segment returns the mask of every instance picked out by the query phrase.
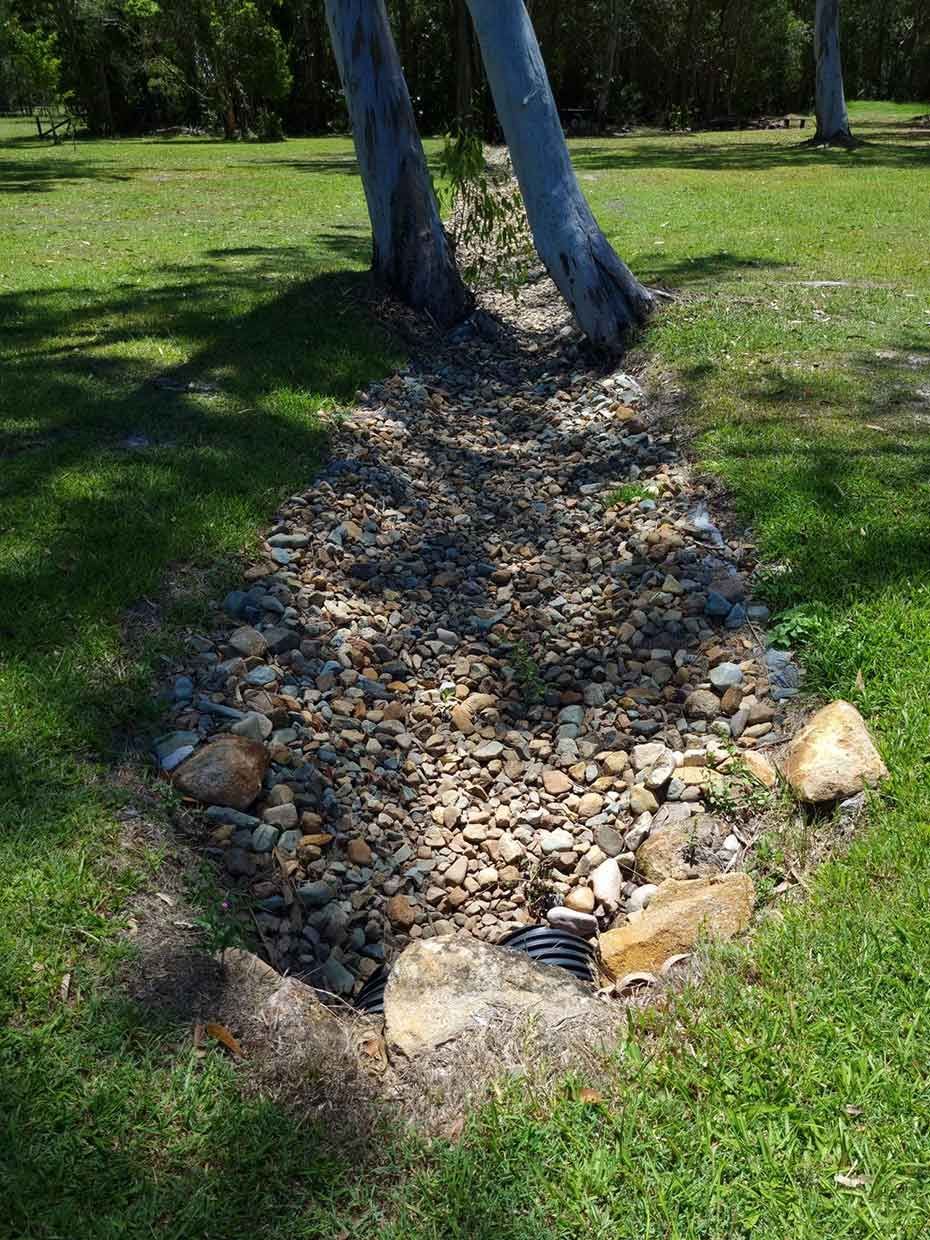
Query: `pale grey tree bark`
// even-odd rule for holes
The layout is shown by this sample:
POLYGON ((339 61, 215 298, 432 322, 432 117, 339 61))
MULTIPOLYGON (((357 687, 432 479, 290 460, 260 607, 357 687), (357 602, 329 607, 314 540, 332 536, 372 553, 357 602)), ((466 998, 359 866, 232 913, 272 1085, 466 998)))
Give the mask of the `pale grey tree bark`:
POLYGON ((473 298, 461 280, 433 192, 407 86, 390 28, 384 0, 326 0, 326 14, 350 118, 372 229, 373 242, 372 265, 375 276, 401 300, 415 309, 427 311, 444 327, 462 320, 472 310, 473 298))
POLYGON ((816 0, 814 39, 816 70, 815 106, 817 127, 813 142, 849 145, 853 141, 849 123, 844 91, 839 35, 839 0, 816 0))
POLYGON ((467 0, 497 111, 504 132, 538 254, 571 309, 578 325, 596 345, 618 348, 631 329, 643 322, 653 308, 653 298, 619 259, 604 236, 582 194, 572 166, 539 46, 523 0, 467 0))

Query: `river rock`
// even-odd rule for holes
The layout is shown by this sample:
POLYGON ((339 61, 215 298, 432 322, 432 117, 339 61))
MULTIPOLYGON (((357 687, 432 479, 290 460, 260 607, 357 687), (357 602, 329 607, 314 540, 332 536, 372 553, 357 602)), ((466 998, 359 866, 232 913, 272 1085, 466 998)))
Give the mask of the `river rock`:
POLYGON ((610 908, 614 908, 619 903, 622 883, 622 877, 619 865, 614 857, 608 857, 591 872, 590 879, 594 896, 597 902, 604 904, 610 908))
POLYGON ((790 743, 784 766, 785 778, 799 800, 813 804, 830 803, 853 795, 887 777, 888 771, 871 738, 861 715, 851 703, 839 700, 819 710, 790 743))
POLYGON ((174 775, 175 785, 181 793, 207 805, 221 805, 240 810, 246 810, 257 798, 269 760, 268 752, 262 744, 250 738, 225 734, 210 742, 183 762, 174 775))

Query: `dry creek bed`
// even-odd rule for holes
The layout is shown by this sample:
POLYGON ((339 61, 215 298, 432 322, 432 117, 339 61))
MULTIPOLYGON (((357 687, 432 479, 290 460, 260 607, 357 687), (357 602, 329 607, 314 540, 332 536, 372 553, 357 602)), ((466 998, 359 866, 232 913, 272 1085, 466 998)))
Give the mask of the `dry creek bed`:
POLYGON ((766 648, 766 609, 748 600, 752 546, 723 534, 662 410, 653 410, 635 378, 586 360, 572 327, 541 291, 495 324, 485 313, 446 339, 427 342, 406 370, 370 387, 333 437, 329 462, 307 489, 283 502, 265 539, 263 554, 215 611, 211 629, 192 633, 168 689, 170 731, 155 744, 160 767, 168 773, 223 731, 261 744, 267 765, 258 797, 244 811, 213 803, 204 816, 203 848, 254 903, 264 951, 274 966, 346 998, 413 939, 462 929, 493 943, 515 925, 550 917, 587 933, 625 922, 661 880, 743 869, 751 836, 731 812, 733 785, 764 797, 765 750, 782 742, 785 702, 797 693, 801 674, 787 653, 766 648))

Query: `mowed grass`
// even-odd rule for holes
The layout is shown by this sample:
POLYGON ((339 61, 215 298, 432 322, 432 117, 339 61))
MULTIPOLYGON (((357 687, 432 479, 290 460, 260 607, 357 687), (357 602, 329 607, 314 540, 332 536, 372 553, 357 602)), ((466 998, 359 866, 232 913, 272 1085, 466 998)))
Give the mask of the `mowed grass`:
POLYGON ((240 1178, 245 1208, 237 1203, 236 1160, 257 1166, 272 1143, 287 1139, 281 1120, 242 1103, 221 1061, 196 1069, 188 1052, 164 1051, 166 1030, 122 1000, 112 981, 127 897, 156 871, 159 858, 123 849, 108 768, 117 746, 149 716, 151 660, 177 620, 194 618, 207 583, 224 590, 236 579, 231 559, 250 546, 280 497, 309 482, 326 445, 321 415, 351 400, 357 387, 396 364, 398 348, 361 310, 368 250, 365 206, 346 139, 264 147, 193 141, 39 145, 24 120, 0 123, 0 1012, 0 1235, 202 1235, 232 1217, 271 1207, 278 1190, 240 1178), (145 618, 172 578, 159 637, 127 645, 121 622, 129 607, 145 618), (62 1002, 58 988, 70 973, 72 1002, 62 1002))
POLYGON ((4 401, 18 453, 3 456, 2 576, 4 770, 0 963, 2 1038, 0 1191, 11 1236, 330 1236, 481 1240, 874 1236, 904 1240, 926 1236, 930 1209, 930 575, 926 417, 930 416, 930 134, 908 124, 926 105, 863 104, 852 115, 869 144, 852 153, 798 150, 799 131, 636 138, 572 144, 582 183, 613 242, 640 275, 680 291, 644 340, 659 367, 679 373, 702 462, 725 477, 768 562, 772 602, 790 608, 816 691, 855 699, 874 722, 893 776, 865 837, 811 881, 808 901, 765 921, 751 946, 722 952, 703 990, 642 1021, 616 1059, 615 1085, 601 1106, 577 1101, 577 1081, 547 1094, 515 1083, 470 1119, 459 1142, 424 1147, 392 1130, 351 1153, 272 1105, 240 1098, 232 1070, 217 1057, 195 1061, 188 1043, 123 1001, 112 979, 121 904, 158 860, 139 856, 128 869, 104 864, 116 836, 102 763, 110 724, 145 704, 144 665, 125 654, 118 612, 157 586, 176 559, 208 564, 245 546, 271 510, 275 493, 308 477, 320 445, 314 415, 390 359, 350 307, 336 327, 313 295, 331 280, 348 289, 364 261, 365 210, 345 142, 293 142, 269 148, 197 143, 103 143, 49 151, 25 141, 2 150, 2 208, 4 401), (220 387, 217 395, 183 395, 149 385, 151 376, 176 374, 220 387), (61 1004, 57 988, 66 970, 80 981, 80 1003, 61 1004), (139 452, 120 447, 131 433, 153 441, 139 452))

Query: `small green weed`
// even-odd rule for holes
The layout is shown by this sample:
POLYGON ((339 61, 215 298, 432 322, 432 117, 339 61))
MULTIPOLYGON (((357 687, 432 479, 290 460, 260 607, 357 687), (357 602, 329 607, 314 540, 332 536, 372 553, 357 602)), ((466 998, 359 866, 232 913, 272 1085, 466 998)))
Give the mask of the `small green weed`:
POLYGON ((240 893, 219 888, 215 875, 205 868, 192 876, 189 883, 189 892, 192 902, 203 911, 194 920, 194 924, 201 930, 204 950, 211 954, 221 953, 228 947, 246 947, 249 943, 249 937, 244 928, 249 908, 240 893))
POLYGON ((521 639, 515 645, 512 652, 516 680, 521 690, 524 700, 531 705, 542 701, 545 693, 545 684, 538 665, 525 642, 521 639))
POLYGON ((653 499, 655 495, 645 486, 638 483, 623 484, 611 491, 604 497, 603 504, 605 509, 636 503, 648 499, 653 499))

